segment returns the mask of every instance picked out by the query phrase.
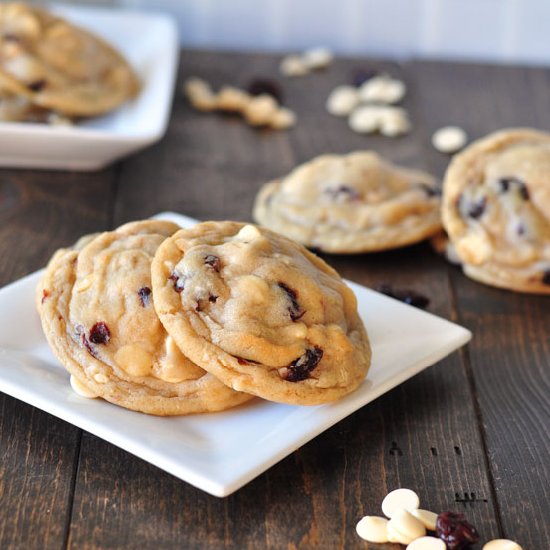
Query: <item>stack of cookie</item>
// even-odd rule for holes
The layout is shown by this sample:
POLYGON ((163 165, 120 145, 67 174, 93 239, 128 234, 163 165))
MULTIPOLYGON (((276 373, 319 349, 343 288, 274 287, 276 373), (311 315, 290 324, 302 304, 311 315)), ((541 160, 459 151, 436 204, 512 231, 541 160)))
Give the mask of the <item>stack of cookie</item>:
POLYGON ((127 408, 160 416, 223 410, 245 402, 255 396, 283 403, 311 405, 335 401, 359 387, 369 369, 371 353, 366 331, 358 314, 355 296, 331 267, 298 244, 269 230, 234 222, 209 222, 184 230, 169 222, 149 220, 127 224, 114 231, 90 236, 70 249, 62 249, 53 256, 37 289, 37 305, 44 332, 54 354, 72 375, 74 389, 89 396, 97 396, 127 408))
POLYGON ((0 4, 0 120, 54 122, 61 118, 69 122, 72 118, 96 116, 109 112, 136 95, 140 87, 138 77, 128 63, 115 49, 98 37, 44 10, 21 3, 0 4))

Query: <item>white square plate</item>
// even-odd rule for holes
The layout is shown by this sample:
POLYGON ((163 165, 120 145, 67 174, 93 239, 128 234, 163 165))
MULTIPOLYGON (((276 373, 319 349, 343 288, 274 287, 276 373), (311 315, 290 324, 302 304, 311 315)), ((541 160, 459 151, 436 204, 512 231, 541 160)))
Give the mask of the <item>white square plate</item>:
MULTIPOLYGON (((160 418, 130 411, 101 400, 89 400, 76 395, 70 388, 68 374, 51 354, 42 332, 34 304, 34 290, 40 275, 38 271, 0 290, 0 390, 65 420, 134 454, 185 481, 216 496, 229 495, 328 428, 355 411, 442 358, 470 340, 472 334, 462 327, 351 282, 350 286, 357 295, 360 314, 366 324, 373 350, 373 362, 367 378, 358 390, 336 403, 312 407, 292 406, 257 400, 226 412, 180 417, 160 418)), ((184 227, 194 225, 195 220, 171 212, 156 217, 174 221, 184 227)))
POLYGON ((51 5, 51 10, 77 25, 87 29, 105 39, 122 53, 139 75, 142 83, 142 89, 136 98, 109 114, 80 122, 74 126, 52 126, 44 124, 0 122, 0 166, 90 171, 100 169, 117 159, 142 148, 159 140, 165 133, 170 113, 179 53, 179 42, 177 26, 173 19, 167 15, 157 13, 62 5, 51 5))

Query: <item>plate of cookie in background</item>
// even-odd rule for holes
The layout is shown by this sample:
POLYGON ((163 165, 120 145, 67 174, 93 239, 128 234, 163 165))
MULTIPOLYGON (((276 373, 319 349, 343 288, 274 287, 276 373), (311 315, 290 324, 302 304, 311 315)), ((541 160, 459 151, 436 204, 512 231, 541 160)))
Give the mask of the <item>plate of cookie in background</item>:
POLYGON ((116 160, 157 141, 164 135, 168 123, 176 76, 179 51, 179 40, 176 24, 169 16, 158 13, 53 4, 43 9, 20 3, 7 3, 0 6, 0 135, 3 145, 0 155, 0 167, 11 167, 89 171, 101 169, 116 160))
POLYGON ((122 448, 214 496, 229 495, 333 425, 468 342, 472 334, 465 328, 347 280, 343 282, 335 271, 299 245, 260 227, 232 222, 202 223, 176 213, 163 213, 151 221, 133 222, 111 232, 93 235, 55 254, 46 271, 36 272, 0 290, 0 316, 5 320, 0 342, 0 391, 29 403, 122 448), (311 348, 282 369, 264 368, 265 364, 283 364, 296 355, 295 343, 305 329, 311 348), (276 334, 271 346, 252 344, 252 322, 261 324, 261 334, 276 334), (110 287, 94 284, 96 270, 110 270, 110 287), (278 251, 267 259, 262 251, 251 272, 249 256, 272 246, 278 251), (267 287, 269 316, 257 305, 267 287), (131 272, 113 273, 113 266, 125 266, 124 257, 133 265, 131 272), (258 275, 264 273, 273 279, 268 288, 258 275), (162 358, 152 368, 149 356, 162 358), (213 374, 227 386, 223 387, 209 375, 213 374), (188 301, 190 306, 183 312, 177 310, 188 301), (134 347, 149 342, 148 350, 134 347), (112 368, 115 361, 122 369, 112 368))

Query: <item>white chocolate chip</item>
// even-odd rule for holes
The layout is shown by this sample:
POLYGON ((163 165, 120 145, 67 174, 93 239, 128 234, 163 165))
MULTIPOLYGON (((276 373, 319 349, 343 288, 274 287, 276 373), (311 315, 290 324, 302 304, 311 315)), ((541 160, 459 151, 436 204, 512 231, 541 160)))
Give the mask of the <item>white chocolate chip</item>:
POLYGON ((217 99, 210 86, 207 82, 202 79, 195 77, 190 77, 184 84, 184 91, 193 107, 201 111, 211 111, 217 108, 217 99))
POLYGON ((410 129, 410 124, 407 113, 404 109, 393 107, 387 107, 381 112, 380 133, 388 137, 395 137, 407 133, 410 129))
POLYGON ((60 114, 56 112, 50 112, 47 117, 47 123, 51 125, 60 127, 65 126, 73 126, 74 124, 73 120, 66 116, 60 114))
POLYGON ((369 542, 380 543, 388 542, 387 529, 388 520, 385 518, 374 516, 365 516, 357 523, 356 530, 358 535, 363 539, 369 542))
POLYGON ((410 510, 411 514, 419 520, 420 520, 427 530, 434 531, 436 530, 436 523, 438 515, 435 513, 427 510, 419 509, 410 510))
POLYGON ((408 510, 403 509, 399 509, 394 511, 389 523, 394 530, 404 535, 412 540, 426 535, 426 529, 421 521, 412 515, 408 510))
POLYGON ((107 377, 103 374, 101 373, 97 373, 99 374, 95 374, 93 377, 96 382, 100 384, 105 384, 109 381, 107 377))
POLYGON ((311 70, 323 69, 330 65, 333 60, 333 53, 329 49, 321 47, 315 47, 317 48, 312 48, 305 51, 302 57, 302 61, 307 68, 311 70))
POLYGON ((467 134, 462 128, 455 126, 447 126, 439 129, 432 136, 432 144, 435 149, 443 153, 448 153, 448 154, 457 152, 465 146, 468 140, 467 134))
POLYGON ((98 395, 86 386, 80 381, 72 375, 70 377, 70 384, 73 391, 77 394, 81 396, 86 398, 93 399, 98 397, 98 395))
POLYGON ((380 126, 382 117, 381 108, 374 106, 363 106, 354 110, 351 114, 348 120, 348 124, 352 130, 358 133, 365 134, 372 133, 378 130, 380 126))
POLYGON ((179 383, 188 380, 193 380, 201 378, 205 373, 202 369, 190 361, 185 359, 183 355, 171 337, 169 335, 165 341, 165 354, 157 364, 153 367, 153 376, 169 383, 179 383))
POLYGON ((407 546, 406 550, 446 550, 446 545, 444 541, 438 538, 426 536, 424 536, 414 540, 407 546))
POLYGON ((280 71, 283 75, 288 76, 302 76, 307 74, 309 70, 304 61, 302 57, 297 55, 289 55, 282 59, 280 66, 280 71))
POLYGON ((359 102, 359 97, 357 89, 355 87, 347 85, 343 85, 335 88, 328 97, 326 105, 327 111, 331 114, 337 116, 349 116, 358 104, 359 102))
POLYGON ((258 228, 255 225, 247 224, 237 233, 236 238, 241 239, 245 241, 250 241, 261 237, 262 235, 258 228))
POLYGON ((384 499, 382 503, 382 510, 385 516, 392 519, 393 514, 399 510, 402 509, 409 511, 418 509, 420 503, 418 495, 412 490, 404 488, 400 488, 390 492, 384 499))
POLYGON ((406 87, 404 83, 398 80, 385 75, 381 75, 372 78, 366 81, 359 89, 359 94, 362 101, 369 103, 374 103, 393 104, 397 103, 403 99, 406 93, 406 87))
POLYGON ((296 116, 294 112, 287 108, 279 108, 277 112, 273 115, 270 122, 270 126, 275 129, 287 129, 295 125, 296 121, 296 116))
POLYGON ((414 540, 406 535, 397 531, 390 521, 387 526, 387 531, 388 541, 405 545, 407 545, 414 540))
POLYGON ((219 91, 217 95, 217 108, 223 111, 232 112, 241 112, 246 109, 247 106, 252 99, 250 95, 242 90, 231 86, 224 86, 219 91))
POLYGON ((278 110, 278 105, 275 99, 271 96, 266 94, 262 94, 251 99, 243 112, 246 121, 253 126, 259 126, 268 125, 276 114, 278 110))
POLYGON ((483 546, 482 550, 522 550, 522 547, 517 543, 513 541, 506 539, 495 539, 490 541, 483 546))

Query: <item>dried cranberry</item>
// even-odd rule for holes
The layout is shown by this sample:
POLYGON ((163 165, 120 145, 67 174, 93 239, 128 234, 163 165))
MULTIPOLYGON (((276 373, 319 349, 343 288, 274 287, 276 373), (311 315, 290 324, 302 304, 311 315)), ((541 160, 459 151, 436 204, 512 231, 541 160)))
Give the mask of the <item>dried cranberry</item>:
POLYGON ((143 287, 138 290, 138 294, 142 305, 144 307, 148 306, 150 302, 150 297, 152 292, 150 288, 146 286, 144 287, 143 287))
POLYGON ((408 304, 418 308, 424 309, 429 305, 430 301, 427 297, 411 289, 396 289, 388 284, 382 284, 377 287, 377 291, 408 304))
POLYGON ((248 363, 250 362, 245 359, 240 357, 236 357, 237 361, 239 365, 245 365, 250 364, 248 363))
POLYGON ((30 83, 27 86, 30 90, 35 92, 39 92, 45 88, 46 86, 46 82, 44 79, 40 79, 30 83))
POLYGON ((347 185, 342 184, 336 187, 326 188, 325 193, 329 195, 332 200, 336 200, 342 198, 348 201, 356 201, 360 200, 361 196, 356 190, 351 187, 347 185))
POLYGON ((185 284, 185 280, 184 278, 179 276, 174 272, 170 275, 169 280, 173 281, 174 285, 174 289, 176 292, 181 293, 184 289, 185 284))
POLYGON ((288 366, 285 375, 285 380, 291 382, 296 382, 304 380, 308 378, 310 372, 314 370, 320 361, 323 355, 323 350, 317 346, 306 350, 304 354, 293 362, 288 366))
POLYGON ((214 271, 218 272, 220 271, 221 261, 220 263, 220 258, 214 255, 210 254, 206 256, 205 255, 204 262, 207 266, 208 265, 214 269, 214 271))
POLYGON ((436 523, 436 532, 438 537, 445 542, 449 550, 458 550, 466 547, 479 541, 479 535, 474 526, 468 522, 463 514, 448 511, 438 515, 436 523))
POLYGON ((218 296, 214 295, 209 295, 209 297, 208 299, 210 303, 216 303, 216 302, 218 298, 218 296))
POLYGON ((550 269, 549 269, 544 272, 543 273, 542 278, 542 282, 545 286, 546 285, 550 286, 550 269))
POLYGON ((96 322, 90 330, 89 341, 95 344, 105 344, 109 342, 111 336, 108 326, 103 322, 96 322))
POLYGON ((291 302, 291 306, 287 309, 290 315, 292 321, 297 321, 305 314, 305 310, 300 312, 300 306, 297 301, 297 291, 293 290, 289 286, 282 282, 278 282, 278 286, 284 291, 291 302))
POLYGON ((50 292, 48 290, 44 289, 43 289, 41 301, 42 305, 49 296, 50 296, 50 292))
POLYGON ((283 101, 283 97, 281 89, 279 85, 275 81, 267 79, 255 79, 250 82, 247 88, 248 93, 253 96, 263 95, 266 94, 271 96, 281 105, 283 101))
POLYGON ((352 78, 352 82, 353 86, 359 87, 363 85, 364 83, 378 75, 378 71, 371 69, 358 69, 353 72, 352 78))
POLYGON ((486 197, 484 197, 479 200, 469 205, 467 212, 468 216, 474 219, 477 219, 481 217, 485 211, 486 207, 487 201, 486 197))
POLYGON ((527 201, 530 197, 529 192, 524 182, 518 178, 511 176, 513 177, 504 177, 499 179, 498 182, 499 183, 501 192, 505 193, 509 191, 512 185, 516 186, 520 195, 523 199, 527 201))
POLYGON ((427 184, 423 183, 419 185, 429 198, 430 197, 441 196, 442 193, 440 188, 435 188, 427 184))

